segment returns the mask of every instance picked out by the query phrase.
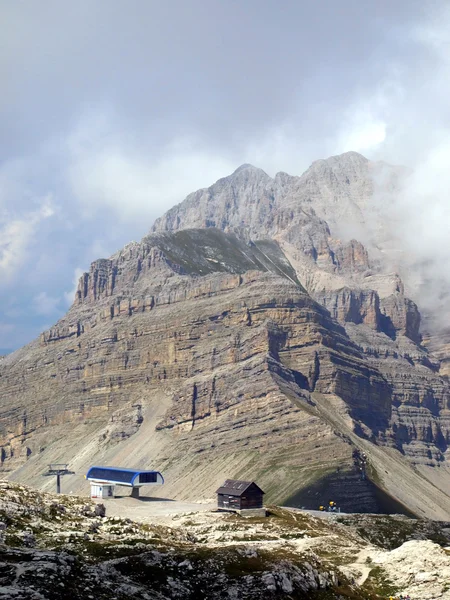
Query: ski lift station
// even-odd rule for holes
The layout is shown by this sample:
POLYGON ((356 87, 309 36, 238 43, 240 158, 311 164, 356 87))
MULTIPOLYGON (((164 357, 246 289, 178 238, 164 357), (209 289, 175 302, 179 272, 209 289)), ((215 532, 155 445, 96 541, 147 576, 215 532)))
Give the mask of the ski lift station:
POLYGON ((91 487, 91 498, 106 498, 114 496, 114 489, 116 485, 132 488, 131 496, 135 498, 139 498, 139 488, 143 486, 154 485, 161 485, 165 482, 161 473, 157 471, 146 471, 113 467, 92 466, 87 473, 86 479, 90 481, 91 487))

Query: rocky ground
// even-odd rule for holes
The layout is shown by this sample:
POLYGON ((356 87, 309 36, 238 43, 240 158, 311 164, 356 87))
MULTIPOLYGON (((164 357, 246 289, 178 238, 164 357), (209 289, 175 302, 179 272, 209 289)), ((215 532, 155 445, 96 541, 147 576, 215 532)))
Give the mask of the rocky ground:
POLYGON ((215 512, 206 504, 199 510, 175 512, 175 506, 164 511, 156 502, 141 502, 131 499, 117 500, 105 506, 80 497, 48 494, 10 482, 0 482, 0 527, 1 533, 0 598, 55 600, 70 598, 79 599, 237 599, 347 599, 374 600, 388 597, 392 593, 409 593, 413 599, 450 599, 450 557, 449 553, 450 531, 445 524, 411 520, 398 516, 364 515, 332 515, 324 519, 302 512, 269 506, 267 518, 243 518, 233 514, 215 512), (128 518, 129 514, 139 516, 137 521, 128 518))

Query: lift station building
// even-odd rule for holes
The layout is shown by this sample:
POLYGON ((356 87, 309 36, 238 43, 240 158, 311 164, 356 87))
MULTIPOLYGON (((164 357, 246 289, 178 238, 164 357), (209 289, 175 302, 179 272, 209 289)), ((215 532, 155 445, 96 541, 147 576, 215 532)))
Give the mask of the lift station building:
POLYGON ((154 485, 161 485, 165 482, 161 473, 157 471, 141 470, 129 469, 114 467, 92 466, 87 472, 86 479, 90 481, 91 487, 91 498, 106 498, 114 496, 114 489, 116 485, 132 488, 131 497, 139 498, 139 488, 143 486, 154 485))

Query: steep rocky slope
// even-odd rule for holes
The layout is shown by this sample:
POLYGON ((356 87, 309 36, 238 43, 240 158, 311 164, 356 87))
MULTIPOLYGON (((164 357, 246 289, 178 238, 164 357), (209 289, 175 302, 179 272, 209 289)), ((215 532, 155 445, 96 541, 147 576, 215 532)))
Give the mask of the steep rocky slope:
MULTIPOLYGON (((147 463, 149 459, 166 473, 167 491, 188 497, 210 495, 229 471, 258 475, 272 498, 284 499, 338 465, 353 469, 351 445, 315 413, 309 391, 336 392, 345 397, 356 416, 372 423, 386 423, 389 417, 389 386, 377 370, 367 366, 358 348, 351 343, 343 328, 331 319, 329 313, 306 294, 276 243, 265 242, 251 247, 217 230, 192 230, 148 238, 109 259, 94 263, 89 274, 81 278, 76 301, 65 318, 33 344, 6 358, 1 372, 3 463, 8 470, 26 463, 16 476, 42 485, 41 471, 46 462, 70 460, 77 473, 98 458, 147 463), (84 423, 89 429, 90 443, 81 450, 76 443, 84 423), (66 444, 57 452, 55 445, 60 436, 66 444), (281 482, 278 468, 281 463, 286 472, 281 482)), ((76 490, 84 485, 79 475, 69 482, 76 490)), ((375 499, 369 495, 367 509, 377 510, 375 499)))
MULTIPOLYGON (((328 309, 332 317, 345 327, 347 335, 363 354, 368 364, 377 369, 390 387, 390 426, 379 431, 379 440, 390 440, 422 470, 443 464, 448 451, 450 414, 450 391, 447 380, 442 377, 446 372, 448 341, 443 333, 426 337, 427 344, 434 350, 434 357, 422 346, 421 317, 418 307, 405 293, 405 287, 399 275, 389 270, 398 258, 389 252, 393 233, 374 206, 377 196, 398 193, 404 170, 380 163, 372 163, 357 153, 351 152, 331 159, 316 161, 300 178, 278 173, 273 179, 259 169, 247 164, 207 189, 196 192, 155 222, 154 231, 177 230, 187 226, 219 227, 227 231, 235 231, 250 238, 261 237, 276 239, 297 272, 298 277, 312 297, 328 309), (368 251, 360 241, 350 238, 349 233, 359 235, 368 242, 368 251)), ((398 260, 397 265, 405 271, 406 261, 398 260)), ((442 485, 450 492, 444 476, 442 485)))
POLYGON ((92 462, 154 467, 165 471, 165 493, 180 498, 210 497, 225 476, 258 479, 272 501, 316 505, 323 490, 329 488, 347 510, 378 511, 395 499, 415 513, 445 520, 450 515, 450 482, 447 457, 450 438, 449 385, 439 374, 439 365, 420 344, 420 312, 406 296, 402 282, 396 273, 386 273, 360 242, 339 240, 329 228, 343 218, 358 219, 371 186, 362 175, 372 167, 359 155, 354 153, 316 163, 299 179, 281 173, 273 179, 248 164, 206 190, 195 192, 156 223, 152 234, 107 259, 97 260, 80 280, 74 304, 65 317, 33 343, 0 361, 0 435, 2 468, 13 477, 42 487, 49 483, 40 476, 48 462, 68 462, 76 474, 66 479, 70 490, 87 492, 87 487, 80 475, 92 462), (361 447, 371 455, 366 477, 362 477, 353 455, 361 447))

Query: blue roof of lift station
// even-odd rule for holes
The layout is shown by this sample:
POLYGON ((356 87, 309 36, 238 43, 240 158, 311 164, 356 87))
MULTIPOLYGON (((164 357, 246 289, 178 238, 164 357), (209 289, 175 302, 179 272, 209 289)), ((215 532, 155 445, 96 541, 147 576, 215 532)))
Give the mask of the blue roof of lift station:
POLYGON ((88 471, 86 477, 87 480, 95 481, 132 487, 155 484, 164 484, 164 479, 161 473, 157 471, 140 470, 112 467, 92 466, 88 471))

